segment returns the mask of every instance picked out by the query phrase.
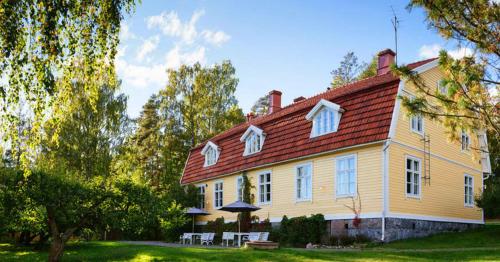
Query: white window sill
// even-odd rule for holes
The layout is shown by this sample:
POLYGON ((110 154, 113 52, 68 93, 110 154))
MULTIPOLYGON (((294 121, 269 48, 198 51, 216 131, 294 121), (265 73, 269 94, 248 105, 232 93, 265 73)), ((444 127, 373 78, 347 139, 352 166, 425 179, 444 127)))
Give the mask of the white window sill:
POLYGON ((424 137, 424 132, 423 131, 419 132, 421 131, 413 130, 412 128, 411 132, 418 135, 422 137, 424 137))
POLYGON ((317 134, 317 135, 312 134, 311 133, 310 138, 314 138, 319 137, 330 134, 337 132, 337 130, 333 131, 332 131, 321 134, 317 134))
POLYGON ((464 204, 464 207, 467 208, 474 208, 475 206, 471 204, 464 204))
POLYGON ((270 201, 268 202, 261 202, 257 203, 257 206, 270 206, 272 202, 270 201))
POLYGON ((341 195, 337 195, 336 194, 335 199, 350 198, 356 197, 356 194, 343 194, 341 195))
POLYGON ((258 153, 262 151, 261 150, 251 153, 244 153, 243 155, 244 157, 253 155, 258 153))
POLYGON ((419 200, 421 199, 420 195, 412 194, 406 194, 406 198, 409 199, 415 199, 419 200))
POLYGON ((312 198, 307 198, 309 199, 295 199, 296 204, 297 203, 312 202, 312 198))

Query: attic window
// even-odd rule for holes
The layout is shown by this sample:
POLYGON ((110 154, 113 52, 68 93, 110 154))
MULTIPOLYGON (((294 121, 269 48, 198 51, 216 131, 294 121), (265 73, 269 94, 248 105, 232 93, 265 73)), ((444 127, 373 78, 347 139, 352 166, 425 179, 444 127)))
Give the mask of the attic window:
POLYGON ((240 139, 241 142, 245 142, 244 156, 253 154, 261 151, 262 150, 263 142, 264 144, 265 135, 261 129, 256 127, 256 126, 251 125, 247 130, 242 136, 240 139))
POLYGON ((307 114, 306 119, 313 122, 311 133, 311 137, 315 137, 335 132, 337 131, 340 120, 343 110, 340 106, 327 100, 321 99, 311 111, 307 114))
POLYGON ((210 141, 209 141, 202 150, 201 153, 201 154, 205 156, 204 168, 205 167, 211 166, 215 164, 216 164, 217 161, 219 156, 220 151, 217 145, 210 141))

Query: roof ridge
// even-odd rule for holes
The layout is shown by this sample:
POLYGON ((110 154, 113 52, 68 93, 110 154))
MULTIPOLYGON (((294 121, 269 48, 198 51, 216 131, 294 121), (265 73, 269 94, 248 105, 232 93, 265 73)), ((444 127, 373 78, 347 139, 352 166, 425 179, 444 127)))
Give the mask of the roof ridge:
MULTIPOLYGON (((206 143, 206 142, 226 137, 232 134, 241 127, 253 125, 257 126, 266 122, 272 119, 281 117, 284 113, 282 113, 286 110, 290 110, 287 114, 294 112, 291 108, 306 104, 308 100, 309 101, 328 94, 340 92, 342 96, 345 95, 357 92, 392 81, 399 80, 400 77, 394 76, 390 71, 384 74, 371 76, 348 83, 332 89, 323 91, 298 102, 294 102, 283 107, 279 111, 269 114, 262 115, 254 118, 249 121, 247 121, 237 124, 222 132, 192 147, 191 150, 198 148, 206 143), (355 85, 360 85, 371 80, 379 78, 387 77, 388 76, 392 77, 382 81, 351 92, 343 93, 341 92, 344 90, 355 85)), ((417 67, 432 61, 439 58, 436 57, 422 60, 407 64, 406 66, 411 67, 417 67)))

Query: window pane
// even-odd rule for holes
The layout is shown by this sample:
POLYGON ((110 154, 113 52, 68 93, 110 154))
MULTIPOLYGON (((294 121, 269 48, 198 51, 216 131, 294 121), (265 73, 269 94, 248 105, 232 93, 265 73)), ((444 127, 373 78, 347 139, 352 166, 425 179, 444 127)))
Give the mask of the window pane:
POLYGON ((330 117, 330 126, 329 130, 331 131, 334 131, 335 123, 335 113, 333 111, 329 111, 330 117))
POLYGON ((411 190, 412 186, 411 188, 411 183, 407 182, 407 188, 406 192, 409 194, 413 193, 412 192, 411 190))
POLYGON ((407 159, 406 163, 407 161, 407 169, 410 170, 412 169, 412 160, 411 159, 407 159))

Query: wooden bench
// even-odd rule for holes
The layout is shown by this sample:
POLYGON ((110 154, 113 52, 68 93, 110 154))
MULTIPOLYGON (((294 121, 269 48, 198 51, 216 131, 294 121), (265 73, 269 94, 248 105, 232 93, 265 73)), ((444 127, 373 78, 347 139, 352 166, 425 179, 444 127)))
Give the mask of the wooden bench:
POLYGON ((275 242, 269 241, 249 241, 251 242, 246 242, 245 245, 247 248, 264 249, 277 249, 279 246, 279 244, 275 242))

